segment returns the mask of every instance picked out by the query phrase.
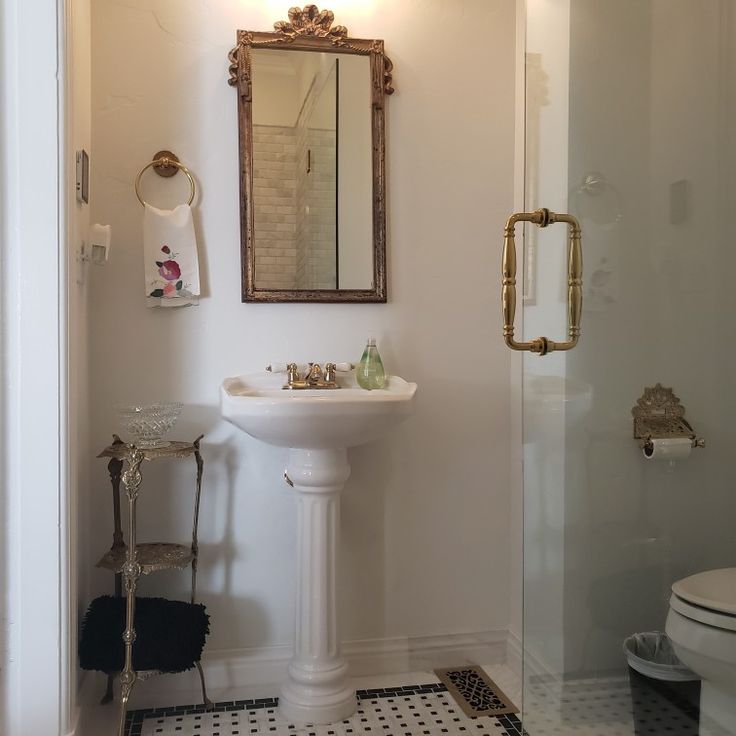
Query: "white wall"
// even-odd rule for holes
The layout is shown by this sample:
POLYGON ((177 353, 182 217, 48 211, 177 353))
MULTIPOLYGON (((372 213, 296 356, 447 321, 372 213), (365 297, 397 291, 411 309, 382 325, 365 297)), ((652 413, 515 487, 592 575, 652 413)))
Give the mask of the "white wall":
MULTIPOLYGON (((187 403, 175 435, 186 438, 205 431, 205 490, 201 526, 201 591, 212 617, 211 650, 288 643, 292 637, 295 520, 293 498, 280 479, 286 454, 250 439, 219 420, 218 387, 223 377, 262 368, 272 360, 359 359, 367 334, 375 334, 387 369, 420 383, 415 416, 382 441, 350 452, 352 475, 344 495, 340 603, 347 640, 506 629, 509 618, 509 353, 500 340, 498 295, 500 235, 512 202, 514 66, 514 4, 512 0, 425 1, 417 3, 335 1, 329 6, 355 37, 383 37, 394 64, 396 92, 388 101, 388 305, 241 304, 240 297, 239 197, 235 91, 227 85, 227 58, 237 28, 267 29, 287 11, 283 3, 222 0, 182 5, 178 0, 93 0, 93 219, 112 223, 115 243, 109 266, 95 272, 91 285, 92 435, 101 448, 117 428, 113 403, 130 399, 179 398, 187 403), (200 194, 195 204, 204 292, 200 307, 157 311, 144 307, 140 209, 131 186, 138 171, 161 147, 175 151, 196 175, 200 194), (467 42, 470 25, 477 43, 467 42)), ((189 496, 178 485, 193 469, 146 467, 140 515, 145 536, 186 538, 189 532, 189 496)), ((92 511, 95 538, 86 563, 91 564, 111 539, 109 488, 103 461, 89 460, 95 499, 92 511)), ((186 181, 145 179, 146 196, 161 207, 185 197, 186 181)), ((147 579, 146 589, 185 595, 186 574, 147 579)), ((112 588, 109 576, 94 571, 88 594, 112 588)))

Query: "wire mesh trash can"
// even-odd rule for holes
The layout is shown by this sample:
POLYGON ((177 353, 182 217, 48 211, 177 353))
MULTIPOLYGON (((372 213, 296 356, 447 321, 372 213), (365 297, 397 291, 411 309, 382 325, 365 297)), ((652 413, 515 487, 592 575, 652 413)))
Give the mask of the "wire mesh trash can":
POLYGON ((700 678, 678 659, 669 639, 664 632, 654 632, 634 633, 624 641, 623 648, 629 667, 629 677, 636 734, 650 734, 652 705, 659 695, 664 697, 680 710, 684 716, 689 717, 697 724, 699 716, 700 688, 700 678))

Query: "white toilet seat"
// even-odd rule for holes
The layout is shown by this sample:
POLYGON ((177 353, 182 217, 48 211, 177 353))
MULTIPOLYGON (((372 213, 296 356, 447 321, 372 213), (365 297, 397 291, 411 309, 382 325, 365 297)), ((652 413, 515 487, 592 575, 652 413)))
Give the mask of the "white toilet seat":
POLYGON ((679 659, 702 679, 700 702, 701 720, 700 735, 713 734, 709 722, 717 724, 728 734, 736 736, 736 567, 699 573, 674 583, 665 630, 679 659))
POLYGON ((682 599, 673 593, 670 599, 670 607, 684 617, 697 622, 716 628, 725 630, 736 631, 736 615, 731 615, 723 613, 690 603, 682 599))
POLYGON ((736 616, 736 567, 704 571, 675 582, 672 586, 672 591, 675 596, 689 604, 722 614, 736 616))

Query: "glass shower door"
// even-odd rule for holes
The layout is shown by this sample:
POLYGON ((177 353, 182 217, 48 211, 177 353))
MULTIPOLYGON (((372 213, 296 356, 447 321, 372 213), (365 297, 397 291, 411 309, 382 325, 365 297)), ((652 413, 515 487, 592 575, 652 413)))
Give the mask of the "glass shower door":
MULTIPOLYGON (((695 572, 736 565, 736 499, 728 460, 734 440, 733 331, 736 261, 731 215, 736 202, 736 8, 730 0, 527 0, 526 52, 526 212, 542 207, 575 215, 582 225, 584 258, 582 336, 576 349, 541 356, 526 352, 523 359, 524 557, 524 616, 523 621, 524 725, 529 734, 699 734, 697 699, 656 685, 630 681, 622 643, 632 633, 664 631, 671 583, 695 572), (674 389, 698 435, 707 437, 709 445, 676 462, 646 460, 633 436, 632 409, 646 388, 658 383, 674 389)), ((563 341, 567 319, 567 235, 562 225, 543 229, 527 224, 519 270, 524 340, 543 335, 563 341)))

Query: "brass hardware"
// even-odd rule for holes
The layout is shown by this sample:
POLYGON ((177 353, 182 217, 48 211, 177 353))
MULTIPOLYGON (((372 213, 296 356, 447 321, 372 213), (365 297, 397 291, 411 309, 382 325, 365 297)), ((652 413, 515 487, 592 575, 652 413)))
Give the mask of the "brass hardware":
POLYGON ((177 156, 169 151, 158 151, 154 156, 153 160, 141 169, 135 180, 134 187, 136 195, 141 205, 146 204, 140 193, 140 182, 145 171, 151 168, 158 174, 163 177, 167 178, 172 176, 180 170, 186 175, 190 185, 190 195, 187 204, 191 205, 194 199, 196 192, 196 185, 192 174, 190 170, 180 162, 177 156))
POLYGON ((322 380, 323 372, 321 366, 317 363, 313 363, 310 367, 308 374, 305 377, 305 381, 315 383, 322 380))
MULTIPOLYGON (((351 363, 347 362, 340 362, 336 363, 325 363, 325 373, 329 370, 330 366, 334 366, 334 371, 339 372, 352 372, 355 366, 351 363)), ((275 362, 266 366, 265 371, 273 373, 286 373, 290 364, 275 362)), ((308 364, 303 364, 301 368, 308 369, 308 364)), ((296 364, 298 369, 300 364, 296 364)))
MULTIPOLYGON (((241 72, 240 55, 241 46, 245 44, 255 46, 292 45, 293 48, 304 50, 329 50, 366 55, 373 54, 382 56, 383 67, 380 71, 379 81, 384 94, 391 95, 394 91, 392 74, 394 65, 385 54, 383 48, 383 41, 352 38, 348 36, 348 29, 342 25, 333 25, 334 13, 328 10, 319 11, 316 5, 310 4, 301 9, 293 6, 288 12, 289 20, 274 23, 274 32, 238 31, 238 44, 227 54, 230 62, 228 85, 235 87, 244 82, 249 83, 249 74, 241 72)), ((246 90, 250 92, 248 83, 246 90)))
POLYGON ((637 401, 637 405, 632 408, 634 437, 643 449, 652 448, 652 440, 658 439, 681 438, 690 438, 693 448, 704 448, 706 444, 704 439, 698 437, 689 422, 684 418, 685 408, 671 388, 665 387, 658 383, 653 387, 646 387, 643 394, 637 401))
POLYGON ((175 165, 180 163, 180 159, 173 152, 166 150, 161 150, 154 154, 152 167, 155 173, 164 178, 169 178, 175 175, 180 169, 175 165))
POLYGON ((543 208, 530 213, 514 213, 508 219, 505 227, 502 266, 502 288, 503 334, 505 342, 509 348, 519 351, 528 351, 542 355, 555 351, 564 351, 571 350, 577 345, 581 331, 582 295, 582 262, 581 229, 577 219, 572 215, 555 213, 543 208), (546 337, 539 337, 529 342, 519 342, 514 339, 516 302, 516 274, 517 266, 515 236, 515 227, 517 222, 530 222, 541 228, 560 222, 568 224, 569 229, 568 246, 568 341, 556 342, 546 337))
POLYGON ((299 375, 298 367, 296 363, 289 363, 287 366, 287 382, 282 388, 286 390, 327 389, 338 389, 342 387, 336 382, 336 375, 337 367, 335 363, 326 363, 324 371, 318 363, 310 363, 307 372, 302 379, 299 375))
POLYGON ((291 363, 287 365, 287 386, 293 386, 299 379, 298 369, 296 363, 291 363))

